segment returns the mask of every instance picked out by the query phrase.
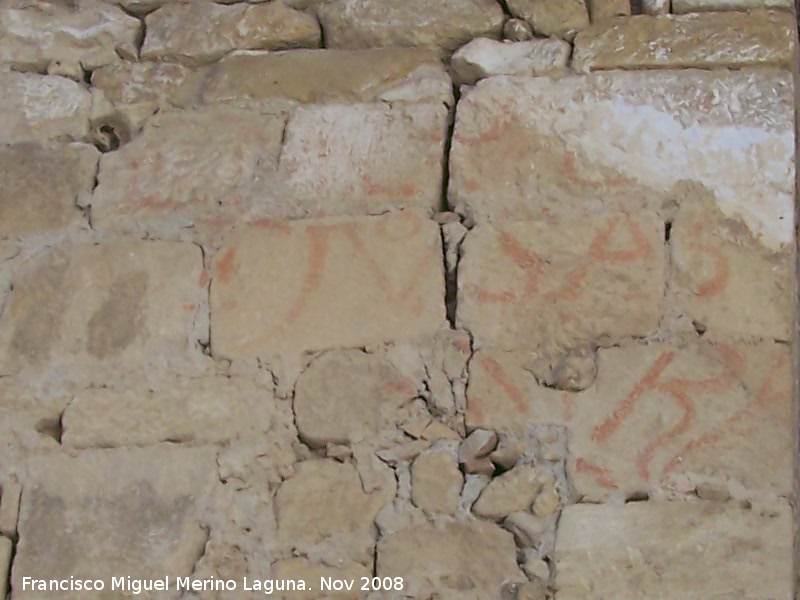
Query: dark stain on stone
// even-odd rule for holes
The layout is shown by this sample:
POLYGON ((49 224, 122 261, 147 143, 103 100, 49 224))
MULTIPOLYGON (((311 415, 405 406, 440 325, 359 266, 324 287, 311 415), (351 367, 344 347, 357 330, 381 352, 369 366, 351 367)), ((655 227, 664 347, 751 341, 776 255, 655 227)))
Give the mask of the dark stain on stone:
POLYGON ((94 358, 105 359, 120 354, 135 340, 142 325, 145 294, 147 290, 149 281, 146 272, 138 271, 132 274, 117 278, 110 287, 108 298, 98 310, 93 314, 88 323, 88 333, 87 350, 94 358))

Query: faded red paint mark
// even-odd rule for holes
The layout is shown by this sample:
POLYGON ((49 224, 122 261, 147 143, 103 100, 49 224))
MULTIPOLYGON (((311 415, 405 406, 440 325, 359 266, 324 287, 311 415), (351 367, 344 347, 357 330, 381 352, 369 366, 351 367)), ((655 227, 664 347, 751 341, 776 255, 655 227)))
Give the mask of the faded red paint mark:
POLYGON ((236 253, 235 249, 231 247, 227 249, 227 250, 220 260, 216 263, 216 272, 221 282, 227 282, 232 276, 236 269, 235 261, 236 253))
POLYGON ((609 470, 589 463, 583 458, 577 458, 575 466, 577 473, 584 473, 593 476, 600 486, 609 489, 618 489, 618 486, 615 482, 609 470))

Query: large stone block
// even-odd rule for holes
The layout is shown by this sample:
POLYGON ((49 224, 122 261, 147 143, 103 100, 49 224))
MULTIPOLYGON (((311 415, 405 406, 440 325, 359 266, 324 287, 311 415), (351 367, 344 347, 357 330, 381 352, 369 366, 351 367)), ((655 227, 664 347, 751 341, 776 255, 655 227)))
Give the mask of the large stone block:
POLYGON ((92 199, 93 224, 99 229, 172 234, 197 222, 235 213, 240 217, 248 212, 252 183, 260 178, 268 178, 275 172, 285 121, 284 116, 264 115, 226 107, 217 107, 195 111, 162 113, 150 120, 141 135, 117 152, 105 154, 101 160, 97 187, 92 199))
POLYGON ((388 107, 381 104, 348 106, 335 105, 297 108, 287 124, 285 141, 280 158, 280 173, 295 211, 317 217, 347 214, 380 214, 390 210, 413 208, 435 212, 441 202, 445 136, 447 135, 448 109, 440 103, 404 104, 388 107))
POLYGON ((789 600, 793 597, 792 538, 792 519, 790 507, 784 505, 775 515, 761 516, 756 512, 742 509, 733 504, 699 502, 647 503, 621 505, 574 505, 564 509, 559 524, 556 552, 556 599, 561 600, 598 600, 612 597, 619 600, 653 600, 676 596, 684 600, 704 600, 708 598, 740 598, 744 600, 789 600))
POLYGON ((435 3, 424 0, 392 0, 376 3, 371 0, 334 0, 319 6, 318 13, 325 36, 326 47, 350 49, 376 47, 401 46, 426 46, 450 53, 475 37, 483 36, 499 38, 505 18, 501 6, 492 0, 445 0, 435 3))
POLYGON ((291 9, 282 2, 270 2, 254 4, 241 3, 229 6, 215 3, 205 0, 194 0, 189 3, 169 3, 146 17, 146 34, 141 53, 143 60, 175 60, 191 64, 200 64, 214 62, 229 52, 239 49, 257 49, 274 50, 320 46, 320 25, 313 16, 291 9))
POLYGON ((77 205, 89 196, 94 185, 99 154, 94 147, 80 144, 46 146, 27 143, 21 143, 0 148, 0 237, 16 237, 56 232, 75 226, 84 219, 77 205))
POLYGON ((4 144, 51 139, 74 140, 86 137, 89 129, 89 118, 92 102, 90 93, 78 83, 62 77, 7 71, 0 71, 0 143, 4 144))
POLYGON ((70 245, 54 249, 18 273, 0 320, 0 373, 24 371, 43 375, 48 368, 70 378, 100 382, 106 377, 126 376, 142 370, 188 367, 201 357, 198 342, 207 338, 207 282, 203 277, 201 248, 190 244, 128 240, 117 240, 95 245, 70 245))
POLYGON ((69 404, 62 417, 63 445, 75 448, 134 446, 150 445, 168 441, 175 443, 217 443, 264 434, 269 428, 274 399, 272 392, 245 380, 218 376, 199 379, 183 380, 155 391, 117 391, 101 388, 88 389, 77 393, 69 404))
POLYGON ((212 322, 212 344, 215 355, 222 357, 287 355, 299 355, 302 351, 363 346, 398 339, 406 339, 435 332, 445 321, 443 267, 438 226, 413 211, 379 217, 345 218, 288 222, 269 222, 240 229, 230 236, 218 255, 213 268, 211 290, 212 322))
POLYGON ((779 8, 791 10, 793 3, 789 0, 672 0, 671 9, 673 13, 678 13, 733 10, 749 10, 761 8, 779 8))
POLYGON ((716 485, 730 481, 749 490, 743 494, 790 495, 792 486, 792 378, 790 354, 785 345, 768 342, 755 345, 701 345, 682 348, 659 344, 625 346, 597 351, 597 379, 578 393, 544 386, 535 378, 531 354, 479 350, 470 363, 467 428, 481 427, 522 432, 528 425, 555 423, 569 428, 569 470, 577 493, 590 501, 667 489, 683 493, 694 491, 693 485, 709 480, 716 485))
POLYGON ((614 210, 635 214, 657 210, 667 221, 677 203, 694 201, 685 184, 692 181, 713 194, 722 213, 743 222, 766 247, 776 249, 793 243, 794 136, 793 89, 791 73, 775 69, 731 71, 618 72, 550 79, 497 78, 481 82, 459 104, 450 162, 451 183, 448 197, 453 207, 474 222, 548 218, 614 210))
POLYGON ((119 55, 137 58, 137 42, 142 26, 141 22, 118 8, 97 0, 73 0, 69 2, 41 2, 35 3, 13 0, 0 7, 0 64, 5 63, 16 69, 44 72, 50 68, 71 70, 82 76, 83 70, 92 70, 119 60, 119 55))
POLYGON ((698 13, 655 18, 644 15, 593 24, 576 36, 572 65, 578 71, 590 71, 603 69, 670 68, 707 68, 718 67, 739 68, 751 65, 777 65, 790 66, 794 56, 795 25, 791 12, 776 10, 756 10, 747 12, 698 13))
POLYGON ((472 332, 478 345, 485 344, 506 347, 568 348, 590 344, 604 345, 618 343, 632 336, 647 336, 658 329, 664 285, 663 225, 655 218, 615 214, 578 220, 561 220, 556 225, 542 221, 534 221, 478 226, 467 235, 461 247, 461 261, 459 265, 457 321, 459 326, 472 332))
MULTIPOLYGON (((163 446, 150 449, 85 451, 76 458, 54 455, 32 459, 24 490, 19 526, 20 540, 17 547, 12 578, 14 596, 23 600, 46 598, 48 593, 23 588, 23 578, 50 579, 88 578, 104 580, 108 591, 112 577, 131 577, 135 579, 161 579, 169 573, 173 592, 163 597, 175 597, 174 576, 190 576, 195 561, 202 553, 208 534, 203 528, 203 499, 217 480, 214 448, 183 449, 163 446)), ((87 598, 87 592, 52 592, 65 599, 87 598)))

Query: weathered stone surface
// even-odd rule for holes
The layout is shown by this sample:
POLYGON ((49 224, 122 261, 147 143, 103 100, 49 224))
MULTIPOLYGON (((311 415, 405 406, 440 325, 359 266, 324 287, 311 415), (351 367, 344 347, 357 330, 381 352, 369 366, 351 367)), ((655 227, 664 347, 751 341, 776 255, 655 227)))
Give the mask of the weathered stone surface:
POLYGON ((449 79, 438 56, 429 50, 418 48, 380 48, 363 50, 296 50, 285 52, 238 52, 226 56, 213 67, 203 87, 203 102, 218 102, 252 103, 286 99, 304 103, 370 102, 425 77, 433 79, 437 73, 441 81, 437 94, 430 97, 415 95, 415 101, 429 100, 452 103, 452 92, 449 79))
POLYGON ((146 35, 141 52, 142 59, 153 60, 175 60, 191 64, 199 64, 213 62, 232 50, 243 49, 259 49, 274 50, 309 47, 318 47, 321 41, 319 24, 313 16, 289 8, 283 2, 277 1, 254 4, 221 5, 205 0, 194 0, 189 3, 169 3, 146 17, 146 35))
POLYGON ((204 219, 220 218, 232 214, 246 214, 253 199, 249 192, 251 184, 260 178, 268 178, 276 170, 285 117, 252 113, 229 107, 217 107, 195 111, 162 113, 151 119, 140 135, 117 152, 105 154, 101 160, 97 186, 92 201, 93 224, 100 230, 108 229, 170 234, 204 219))
POLYGON ((761 8, 779 8, 790 10, 793 6, 791 0, 672 0, 671 9, 673 13, 680 13, 714 11, 737 10, 749 10, 761 8))
POLYGON ((584 0, 507 0, 507 6, 512 15, 526 20, 533 28, 537 34, 548 36, 554 35, 571 40, 577 32, 589 25, 589 15, 584 0))
POLYGON ((400 374, 385 358, 355 350, 330 351, 318 358, 301 374, 295 387, 294 408, 298 430, 302 439, 312 447, 321 448, 331 443, 342 444, 357 442, 375 436, 380 430, 389 425, 394 426, 398 409, 415 397, 417 390, 414 382, 400 374))
POLYGON ((478 521, 444 523, 438 526, 431 524, 418 525, 383 538, 377 543, 377 576, 403 577, 406 585, 405 594, 415 598, 423 598, 436 591, 443 600, 489 598, 499 597, 499 591, 502 584, 509 581, 526 581, 516 563, 516 551, 512 535, 491 523, 478 521))
POLYGON ((788 600, 792 597, 792 512, 786 505, 775 515, 765 517, 729 504, 699 502, 647 503, 620 505, 576 505, 565 508, 560 520, 556 554, 556 587, 558 600, 613 597, 622 600, 653 600, 670 596, 678 591, 681 599, 697 600, 715 597, 734 597, 750 600, 769 598, 788 600))
POLYGON ((60 231, 76 225, 84 219, 76 205, 80 199, 90 194, 93 187, 99 154, 94 147, 80 144, 57 146, 45 146, 28 143, 22 143, 0 148, 0 237, 15 237, 60 231))
POLYGON ((139 20, 128 15, 120 9, 97 0, 75 0, 71 2, 43 2, 35 3, 13 0, 0 8, 0 64, 5 63, 18 70, 32 70, 44 73, 51 64, 72 65, 82 74, 82 69, 90 70, 118 61, 120 55, 132 58, 137 57, 137 40, 142 26, 139 20), (57 31, 52 28, 58 22, 57 31))
POLYGON ((212 342, 215 354, 221 357, 285 354, 292 355, 308 350, 361 346, 433 333, 443 324, 445 316, 443 271, 438 227, 413 211, 379 217, 342 218, 283 223, 268 223, 241 229, 229 237, 214 265, 211 288, 212 322, 212 342))
POLYGON ((671 489, 684 493, 694 491, 690 485, 709 480, 707 473, 714 473, 743 485, 753 493, 790 494, 792 454, 791 397, 791 361, 787 346, 767 342, 754 345, 700 345, 681 348, 658 344, 626 346, 599 351, 599 372, 595 384, 583 392, 571 393, 540 387, 527 368, 528 359, 520 353, 480 351, 472 358, 468 401, 467 426, 521 431, 527 424, 553 423, 567 426, 569 434, 569 468, 576 491, 588 500, 621 497, 652 490, 671 489))
POLYGON ((631 12, 631 2, 628 0, 588 0, 588 6, 591 22, 594 23, 602 21, 606 21, 615 17, 624 16, 630 16, 631 12))
POLYGON ((525 20, 513 18, 506 21, 503 28, 503 35, 504 39, 515 42, 527 41, 532 39, 534 36, 532 27, 525 20))
POLYGON ((462 487, 464 482, 463 474, 459 471, 455 453, 445 450, 432 450, 419 455, 411 466, 411 498, 415 505, 428 513, 453 515, 457 511, 462 487))
POLYGON ((776 249, 793 241, 794 140, 792 79, 788 72, 765 69, 735 71, 617 72, 578 77, 521 79, 495 78, 479 83, 459 104, 450 167, 449 200, 456 210, 474 221, 541 218, 613 210, 638 214, 652 209, 668 216, 676 203, 693 199, 682 182, 695 181, 714 193, 721 211, 744 221, 765 246, 776 249), (560 110, 570 105, 569 114, 560 110))
POLYGON ((451 70, 455 85, 467 84, 471 85, 480 79, 497 75, 537 75, 565 69, 572 49, 566 41, 554 39, 540 39, 515 43, 501 42, 485 38, 477 38, 457 51, 453 56, 451 62, 451 70))
POLYGON ((430 104, 425 103, 392 106, 362 104, 350 107, 338 105, 299 108, 293 114, 286 128, 285 141, 280 160, 280 172, 296 212, 318 216, 342 214, 380 214, 389 210, 414 207, 434 212, 441 200, 442 165, 448 117, 447 108, 440 103, 430 104))
POLYGON ((21 492, 21 485, 18 479, 14 476, 10 476, 0 483, 0 534, 9 538, 15 538, 17 534, 17 526, 21 492))
POLYGON ((739 68, 750 65, 790 65, 794 55, 794 21, 790 12, 777 10, 758 10, 747 12, 700 13, 668 16, 655 19, 647 15, 639 15, 609 23, 602 22, 584 29, 575 39, 572 66, 579 71, 625 68, 715 68, 724 67, 739 68))
POLYGON ((497 444, 497 436, 494 431, 480 429, 476 429, 470 433, 468 437, 462 441, 458 448, 458 457, 459 463, 464 465, 465 472, 470 473, 481 473, 490 476, 493 474, 495 468, 488 456, 494 450, 497 444))
POLYGON ((245 380, 211 377, 203 379, 180 381, 171 387, 153 392, 124 391, 118 392, 106 389, 91 389, 78 393, 69 405, 63 416, 63 445, 76 448, 132 446, 150 445, 166 441, 177 443, 222 442, 250 435, 262 434, 270 428, 273 394, 245 380))
POLYGON ((11 561, 13 549, 13 545, 10 539, 0 536, 0 591, 0 600, 5 600, 8 587, 8 574, 10 573, 11 561))
POLYGON ((499 37, 504 21, 503 11, 499 4, 491 0, 445 0, 434 4, 424 0, 393 0, 377 3, 367 0, 334 0, 320 6, 317 10, 324 33, 326 47, 339 48, 360 48, 398 46, 426 46, 450 52, 472 39, 480 36, 499 37))
MULTIPOLYGON (((202 499, 216 480, 215 449, 186 449, 162 446, 148 449, 87 451, 74 458, 63 455, 51 455, 32 459, 24 493, 19 525, 20 538, 15 557, 12 583, 15 596, 21 598, 42 598, 42 592, 23 590, 22 577, 43 578, 38 574, 46 571, 48 579, 68 579, 80 572, 81 577, 105 580, 108 588, 112 576, 119 577, 121 573, 143 579, 162 578, 166 572, 182 576, 190 575, 195 561, 202 552, 207 536, 202 527, 202 499)), ((67 599, 86 598, 86 592, 58 592, 59 597, 67 599)))
POLYGON ((0 106, 4 107, 0 115, 0 143, 4 144, 38 140, 58 139, 69 140, 80 139, 88 133, 91 104, 91 95, 80 84, 62 77, 23 73, 0 71, 0 106))
POLYGON ((179 63, 163 62, 119 62, 100 68, 92 73, 91 83, 93 87, 102 90, 108 100, 114 105, 151 106, 154 113, 155 108, 186 107, 197 99, 206 69, 201 68, 193 69, 179 63))
POLYGON ((335 596, 337 600, 359 600, 365 597, 366 592, 360 590, 363 584, 362 578, 372 578, 372 570, 362 565, 356 564, 349 564, 333 567, 322 564, 315 564, 304 558, 291 558, 278 561, 272 565, 272 575, 275 580, 302 580, 308 583, 310 589, 306 591, 283 592, 280 596, 282 600, 315 600, 320 598, 319 581, 323 578, 336 580, 355 581, 352 590, 336 591, 335 596))
POLYGON ((132 240, 117 240, 95 245, 83 244, 58 247, 28 266, 14 278, 14 286, 0 321, 0 373, 16 372, 22 369, 41 374, 47 366, 63 375, 101 382, 119 368, 121 376, 132 375, 142 370, 187 367, 199 350, 195 344, 207 336, 207 326, 206 283, 202 278, 202 258, 200 248, 189 244, 132 240))
POLYGON ((520 511, 510 514, 503 522, 503 527, 508 530, 513 534, 518 545, 522 547, 532 547, 538 545, 546 533, 550 526, 547 520, 538 517, 526 511, 520 511))
MULTIPOLYGON (((726 217, 715 203, 713 196, 701 189, 682 203, 673 223, 670 242, 672 272, 667 299, 672 311, 691 320, 695 328, 710 339, 763 338, 791 340, 794 320, 793 280, 795 268, 794 253, 789 245, 779 252, 766 247, 740 220, 726 217)), ((747 199, 751 202, 758 197, 755 193, 747 199)))
POLYGON ((279 539, 295 548, 306 549, 328 538, 338 540, 345 552, 336 558, 356 560, 362 564, 371 565, 374 541, 372 532, 374 519, 380 509, 391 501, 395 494, 394 486, 389 482, 395 479, 390 475, 382 488, 371 493, 364 493, 359 475, 352 466, 331 460, 311 460, 298 463, 295 475, 282 484, 275 497, 275 514, 277 519, 279 539))
POLYGON ((578 220, 560 220, 557 224, 535 221, 478 226, 468 234, 461 248, 462 259, 459 267, 457 323, 472 332, 477 344, 491 344, 506 347, 571 348, 594 344, 606 345, 619 342, 631 336, 645 336, 657 331, 664 288, 663 225, 653 218, 616 214, 578 220))
POLYGON ((670 13, 670 7, 671 3, 670 0, 641 0, 641 6, 642 14, 653 15, 661 15, 670 13))
POLYGON ((515 512, 529 510, 542 489, 542 481, 536 469, 531 465, 520 465, 493 479, 483 491, 472 507, 473 512, 477 515, 499 521, 515 512))

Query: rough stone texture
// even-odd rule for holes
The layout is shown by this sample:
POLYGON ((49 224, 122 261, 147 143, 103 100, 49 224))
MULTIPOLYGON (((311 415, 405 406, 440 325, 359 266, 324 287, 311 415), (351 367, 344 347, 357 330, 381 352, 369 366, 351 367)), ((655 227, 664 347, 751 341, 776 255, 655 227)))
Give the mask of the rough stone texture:
POLYGON ((464 479, 458 468, 455 454, 444 450, 433 450, 416 457, 411 469, 412 500, 416 506, 429 513, 453 515, 457 511, 464 479))
POLYGON ((166 441, 177 443, 224 442, 241 436, 262 434, 269 429, 273 398, 271 392, 258 387, 250 382, 219 377, 183 381, 173 387, 153 392, 131 391, 118 392, 106 389, 91 389, 77 393, 63 414, 63 445, 75 448, 130 446, 144 446, 166 441))
POLYGON ((10 571, 11 562, 13 547, 12 541, 10 539, 0 536, 0 591, 0 600, 5 600, 6 596, 6 592, 8 585, 8 575, 10 571))
MULTIPOLYGON (((16 598, 41 598, 41 592, 22 589, 22 577, 43 578, 39 573, 46 572, 47 578, 67 579, 71 576, 104 579, 110 587, 110 578, 122 574, 149 579, 163 577, 165 572, 183 576, 189 575, 195 560, 202 551, 207 537, 200 519, 203 498, 216 479, 215 451, 207 449, 183 449, 163 446, 151 449, 87 451, 76 458, 54 455, 32 459, 24 494, 19 525, 20 540, 16 549, 12 584, 16 598)), ((59 597, 67 599, 85 598, 85 592, 58 592, 59 597)))
POLYGON ((472 509, 476 515, 499 521, 513 513, 530 509, 542 488, 542 482, 535 468, 530 465, 520 465, 492 480, 482 492, 472 509))
POLYGON ((0 71, 0 106, 4 107, 0 115, 0 143, 6 144, 29 141, 55 139, 71 140, 83 138, 88 132, 91 103, 91 95, 78 83, 62 77, 0 71))
POLYGON ((516 564, 514 543, 511 534, 490 523, 479 521, 445 523, 441 525, 425 524, 413 527, 381 539, 377 547, 377 576, 403 577, 406 584, 405 594, 415 598, 423 598, 435 591, 442 600, 490 598, 498 597, 502 583, 527 580, 516 564))
POLYGON ((664 598, 679 590, 681 598, 696 600, 714 597, 741 598, 747 600, 770 598, 785 600, 792 598, 792 521, 789 506, 782 506, 776 515, 764 516, 738 508, 730 503, 637 503, 620 506, 608 505, 577 505, 566 508, 561 517, 557 550, 557 599, 562 600, 614 597, 623 600, 664 598))
POLYGON ((543 220, 478 226, 468 234, 461 248, 462 259, 459 267, 457 319, 459 326, 472 332, 477 344, 490 344, 505 347, 571 348, 591 344, 614 344, 633 336, 646 336, 657 331, 664 288, 663 226, 656 219, 615 214, 600 217, 559 221, 556 226, 543 220))
POLYGON ((296 211, 313 216, 344 214, 377 214, 401 208, 417 208, 432 211, 440 204, 442 168, 447 121, 447 108, 440 103, 391 106, 361 104, 351 107, 337 105, 301 108, 294 112, 287 126, 280 163, 281 179, 285 182, 296 211))
POLYGON ((670 247, 672 272, 668 297, 672 309, 692 321, 695 328, 710 339, 790 339, 794 321, 794 301, 791 283, 794 271, 794 253, 789 245, 778 251, 766 248, 741 221, 726 217, 714 202, 713 196, 700 189, 692 200, 682 204, 673 222, 670 247))
POLYGON ((334 580, 355 581, 352 591, 344 590, 335 592, 336 600, 361 600, 366 594, 361 588, 363 584, 362 578, 372 578, 372 570, 364 566, 356 564, 337 565, 336 567, 312 563, 304 558, 291 558, 276 562, 272 567, 273 577, 278 580, 303 580, 309 583, 312 590, 303 592, 299 591, 285 593, 281 596, 287 600, 316 600, 319 596, 319 583, 321 578, 330 578, 334 580))
POLYGON ((436 100, 452 103, 450 82, 437 55, 429 50, 417 48, 381 48, 364 50, 297 50, 285 52, 239 52, 226 56, 213 67, 204 85, 202 98, 204 102, 261 102, 288 99, 303 103, 338 102, 369 102, 422 78, 435 79, 437 74, 443 84, 434 96, 428 99, 414 93, 415 100, 436 100))
POLYGON ((686 180, 698 183, 714 194, 722 212, 743 222, 766 248, 778 249, 792 242, 794 168, 793 89, 789 72, 765 69, 736 71, 618 72, 580 77, 521 79, 497 78, 481 82, 459 104, 450 162, 449 204, 473 221, 543 218, 611 210, 636 213, 653 209, 668 217, 676 204, 691 201, 696 189, 686 187, 686 180), (567 117, 558 112, 563 106, 571 106, 567 117))
POLYGON ((375 218, 327 219, 279 224, 273 222, 241 229, 229 238, 214 265, 211 292, 213 350, 219 356, 266 356, 279 353, 291 356, 307 350, 360 346, 432 333, 444 322, 444 284, 439 232, 433 224, 412 211, 375 218))
POLYGON ((791 12, 776 10, 756 10, 747 12, 700 13, 652 18, 646 15, 639 15, 609 23, 603 22, 588 27, 575 38, 572 67, 580 71, 625 68, 701 68, 722 67, 739 68, 750 65, 790 65, 794 55, 795 24, 791 12))
POLYGON ((192 64, 213 62, 232 50, 253 49, 276 50, 319 46, 321 41, 319 24, 313 16, 289 8, 283 2, 277 1, 254 4, 221 5, 205 0, 194 0, 189 3, 169 3, 146 17, 146 35, 141 52, 142 58, 148 60, 176 60, 192 64))
POLYGON ((673 13, 703 12, 708 11, 749 10, 761 8, 779 8, 789 10, 793 7, 791 0, 672 0, 671 9, 673 13))
POLYGON ((153 118, 137 138, 117 152, 105 154, 101 160, 97 186, 91 202, 93 221, 99 230, 144 231, 171 233, 203 220, 248 210, 251 199, 248 186, 262 177, 268 178, 276 170, 285 118, 277 115, 259 115, 228 107, 216 107, 195 111, 162 113, 153 118))
POLYGON ((84 220, 77 206, 79 200, 90 194, 93 187, 99 153, 92 146, 77 144, 53 146, 22 143, 0 148, 0 237, 16 237, 55 232, 69 228, 84 220))
POLYGON ((17 528, 21 491, 21 485, 19 481, 16 477, 12 476, 0 483, 0 534, 9 538, 16 538, 17 534, 17 528))
POLYGON ((450 52, 472 39, 480 36, 499 37, 503 26, 504 16, 501 6, 492 0, 445 0, 434 4, 424 0, 389 0, 379 3, 368 0, 334 0, 320 6, 317 11, 322 25, 326 47, 339 48, 363 48, 397 46, 424 46, 450 52))
POLYGON ((506 21, 503 28, 503 35, 504 39, 515 42, 527 41, 532 39, 534 36, 532 27, 525 20, 513 18, 506 21))
POLYGON ((413 381, 403 376, 384 358, 354 350, 328 352, 315 360, 300 376, 295 389, 294 406, 298 431, 303 441, 315 448, 325 447, 328 443, 341 444, 357 442, 376 435, 381 429, 395 423, 396 412, 416 395, 416 387, 413 381))
POLYGON ((592 23, 609 20, 615 17, 624 16, 630 16, 631 12, 631 2, 628 0, 588 0, 588 7, 592 23))
POLYGON ((571 40, 577 32, 589 25, 589 14, 584 0, 507 0, 507 6, 512 15, 526 20, 537 34, 545 36, 558 36, 571 40))
POLYGON ((557 423, 567 427, 570 439, 569 468, 575 490, 589 501, 663 489, 685 493, 693 491, 697 482, 718 479, 747 488, 740 493, 786 495, 791 491, 792 453, 791 410, 791 360, 787 346, 766 341, 756 345, 695 345, 682 348, 659 344, 626 346, 598 351, 599 370, 596 382, 583 392, 570 393, 539 386, 529 369, 529 359, 522 353, 479 351, 471 362, 468 398, 467 426, 519 431, 529 424, 557 423))
POLYGON ((478 38, 458 50, 453 56, 451 62, 451 71, 453 75, 453 82, 457 85, 465 84, 471 85, 480 79, 497 75, 538 75, 565 69, 572 49, 568 43, 558 39, 540 39, 515 43, 501 42, 485 38, 478 38))
POLYGON ((295 548, 303 548, 328 538, 339 539, 343 553, 337 558, 342 559, 350 558, 364 564, 371 564, 374 543, 372 531, 375 517, 379 510, 396 494, 388 479, 384 481, 385 487, 370 493, 364 493, 359 475, 352 466, 331 460, 314 460, 298 463, 294 476, 282 484, 275 497, 275 511, 278 527, 277 534, 279 539, 295 548))
POLYGON ((75 0, 71 2, 43 2, 35 3, 13 0, 0 8, 0 64, 6 64, 18 70, 31 70, 44 73, 52 64, 73 67, 82 75, 83 69, 90 70, 118 61, 120 56, 137 58, 137 41, 142 26, 139 20, 128 15, 118 8, 96 0, 75 0), (55 21, 59 24, 57 32, 52 31, 55 21))
POLYGON ((189 244, 120 240, 95 245, 85 244, 60 247, 37 260, 14 278, 14 286, 0 320, 0 373, 13 373, 24 369, 43 377, 47 366, 65 376, 101 382, 117 368, 125 366, 120 375, 131 375, 141 369, 176 368, 190 360, 198 340, 202 340, 203 317, 208 310, 203 297, 206 285, 201 276, 202 264, 200 248, 189 244))

